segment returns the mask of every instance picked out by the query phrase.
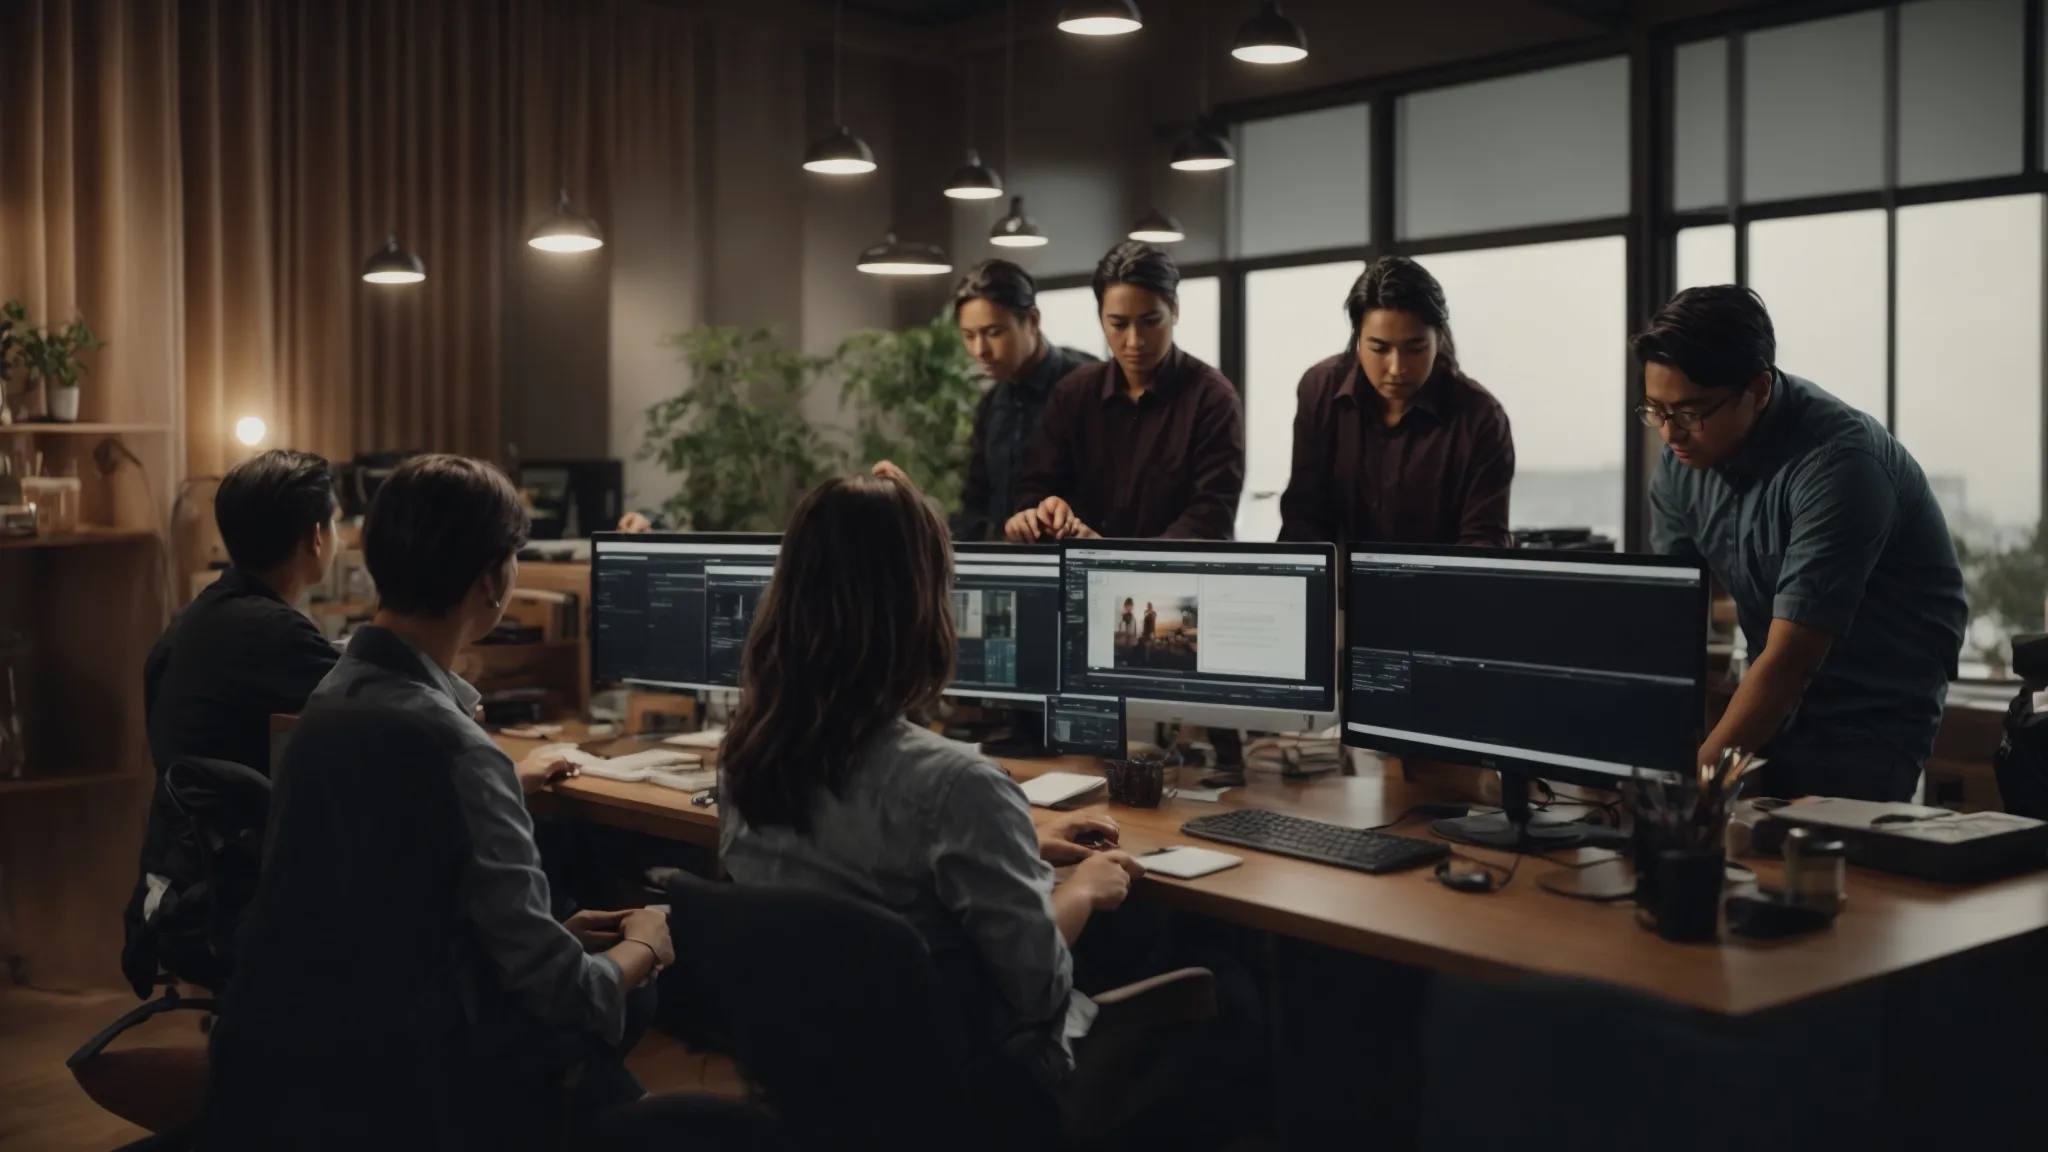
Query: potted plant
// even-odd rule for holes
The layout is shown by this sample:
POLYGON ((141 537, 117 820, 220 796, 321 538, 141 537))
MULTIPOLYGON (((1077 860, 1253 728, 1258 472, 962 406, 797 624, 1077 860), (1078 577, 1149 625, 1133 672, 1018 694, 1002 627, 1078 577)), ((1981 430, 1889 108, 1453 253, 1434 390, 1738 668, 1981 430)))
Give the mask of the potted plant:
POLYGON ((26 320, 26 308, 20 301, 10 300, 0 305, 0 426, 11 425, 13 418, 8 402, 8 382, 20 340, 20 331, 26 320))
POLYGON ((106 347, 85 321, 80 317, 59 328, 48 326, 26 328, 18 338, 17 356, 31 382, 43 389, 47 413, 52 420, 63 423, 75 422, 79 411, 79 380, 86 370, 78 354, 106 347))
POLYGON ((781 531, 802 495, 843 462, 842 453, 804 419, 801 403, 829 361, 784 347, 775 330, 706 326, 670 336, 666 342, 679 348, 691 381, 682 392, 647 408, 648 432, 638 457, 657 460, 680 481, 678 492, 663 504, 672 522, 699 531, 781 531))
POLYGON ((1956 545, 1966 580, 1966 589, 1973 619, 1969 646, 1991 671, 1993 678, 2002 678, 2009 668, 2010 638, 2015 634, 2039 631, 2044 627, 2044 614, 2048 614, 2048 519, 2042 520, 2026 536, 1998 545, 1973 546, 1957 538, 1956 545))
POLYGON ((864 463, 887 459, 899 466, 948 516, 957 511, 972 441, 973 416, 980 397, 972 360, 966 352, 950 310, 927 324, 901 332, 863 331, 847 336, 835 354, 842 376, 841 404, 857 403, 857 450, 864 463))

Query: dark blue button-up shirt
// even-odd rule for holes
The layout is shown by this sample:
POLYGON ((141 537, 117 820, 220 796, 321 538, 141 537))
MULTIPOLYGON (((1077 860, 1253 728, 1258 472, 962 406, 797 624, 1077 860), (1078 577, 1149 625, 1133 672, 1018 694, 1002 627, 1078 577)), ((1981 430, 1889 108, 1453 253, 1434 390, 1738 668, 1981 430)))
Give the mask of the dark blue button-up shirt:
POLYGON ((1818 760, 1890 750, 1917 769, 1930 754, 1968 621, 1960 566, 1945 519, 1917 462, 1879 422, 1805 380, 1778 373, 1768 406, 1744 446, 1726 463, 1712 470, 1690 470, 1665 449, 1651 487, 1652 547, 1658 553, 1702 556, 1734 600, 1750 652, 1762 652, 1771 621, 1779 618, 1823 630, 1834 638, 1829 654, 1770 749, 1775 756, 1818 760))
POLYGON ((976 410, 968 474, 962 492, 960 513, 954 518, 953 531, 956 540, 1000 539, 1008 519, 1015 511, 1014 490, 1023 470, 1025 457, 1038 431, 1052 387, 1074 368, 1099 362, 1096 357, 1074 349, 1048 344, 1045 355, 1017 381, 994 381, 976 410))

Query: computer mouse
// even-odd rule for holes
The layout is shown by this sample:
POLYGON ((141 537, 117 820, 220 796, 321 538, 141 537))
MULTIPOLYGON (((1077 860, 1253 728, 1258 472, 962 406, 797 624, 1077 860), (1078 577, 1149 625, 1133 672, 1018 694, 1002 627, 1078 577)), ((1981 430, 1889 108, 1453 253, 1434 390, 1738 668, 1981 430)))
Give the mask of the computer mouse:
POLYGON ((1096 852, 1117 847, 1117 840, 1107 833, 1098 829, 1085 829, 1075 833, 1071 842, 1096 852))
POLYGON ((1494 880, 1489 871, 1476 868, 1460 870, 1452 869, 1452 860, 1446 859, 1437 865, 1435 876, 1439 883, 1448 889, 1467 894, 1484 894, 1494 891, 1494 880))

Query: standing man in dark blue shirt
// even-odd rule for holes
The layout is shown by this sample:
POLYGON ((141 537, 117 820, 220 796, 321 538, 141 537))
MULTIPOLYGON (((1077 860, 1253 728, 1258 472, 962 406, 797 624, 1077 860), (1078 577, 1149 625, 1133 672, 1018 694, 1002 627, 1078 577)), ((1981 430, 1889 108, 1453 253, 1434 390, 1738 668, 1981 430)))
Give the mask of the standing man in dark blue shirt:
POLYGON ((1651 487, 1652 548, 1661 553, 1703 558, 1734 599, 1752 658, 1748 672, 1699 756, 1707 763, 1726 745, 1761 751, 1767 758, 1762 793, 1786 797, 1810 794, 1894 801, 1911 799, 1935 738, 1968 618, 1963 582, 1949 530, 1918 463, 1878 421, 1775 366, 1775 331, 1759 296, 1744 287, 1720 286, 1682 291, 1632 343, 1646 375, 1642 423, 1660 429, 1666 445, 1651 487))
MULTIPOLYGON (((1099 362, 1096 357, 1051 343, 1042 333, 1034 280, 1024 269, 1008 261, 993 258, 975 265, 954 289, 953 307, 964 345, 991 384, 976 409, 967 474, 961 494, 961 510, 952 518, 951 530, 956 541, 999 539, 1014 508, 1013 495, 1054 384, 1078 366, 1099 362)), ((885 461, 876 466, 875 473, 909 479, 885 461)))

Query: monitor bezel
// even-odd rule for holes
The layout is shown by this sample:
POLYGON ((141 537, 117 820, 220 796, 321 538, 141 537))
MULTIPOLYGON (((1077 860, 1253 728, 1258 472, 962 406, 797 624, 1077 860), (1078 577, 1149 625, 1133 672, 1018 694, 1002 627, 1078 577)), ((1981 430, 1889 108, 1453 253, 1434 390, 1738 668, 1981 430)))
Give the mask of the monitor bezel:
MULTIPOLYGON (((1347 661, 1354 644, 1353 626, 1348 607, 1348 583, 1354 553, 1584 565, 1593 564, 1618 568, 1684 568, 1697 573, 1695 613, 1698 662, 1694 685, 1698 700, 1698 723, 1691 742, 1696 746, 1706 737, 1705 700, 1708 670, 1707 648, 1711 597, 1711 570, 1703 559, 1635 552, 1562 552, 1549 550, 1361 543, 1343 546, 1341 556, 1345 591, 1340 594, 1340 659, 1347 661)), ((1347 710, 1340 705, 1339 725, 1344 745, 1420 760, 1474 767, 1606 791, 1617 791, 1631 776, 1413 741, 1352 733, 1347 710)))
MULTIPOLYGON (((1342 671, 1338 611, 1341 605, 1338 546, 1325 542, 1272 542, 1086 538, 1061 541, 1061 578, 1064 583, 1072 550, 1150 551, 1165 554, 1196 552, 1321 555, 1328 561, 1330 609, 1330 680, 1327 693, 1311 707, 1280 707, 1178 699, 1138 692, 1122 692, 1130 717, 1173 723, 1206 724, 1219 727, 1262 728, 1283 731, 1300 731, 1320 728, 1341 715, 1341 683, 1342 671)), ((1063 694, 1071 692, 1065 678, 1063 613, 1059 678, 1063 694)))
MULTIPOLYGON (((1011 694, 983 689, 957 688, 950 682, 941 692, 942 696, 962 706, 992 706, 1017 710, 1046 709, 1048 696, 1059 694, 1061 674, 1055 661, 1054 691, 1047 693, 1016 692, 1011 694)), ((979 561, 1000 559, 1004 555, 1028 554, 1055 557, 1055 582, 1064 585, 1064 559, 1059 544, 1014 544, 990 541, 973 541, 953 543, 953 562, 956 568, 963 553, 979 561)), ((1064 613, 1056 608, 1056 635, 1064 613)), ((949 592, 952 586, 953 573, 949 573, 949 592)))
MULTIPOLYGON (((602 667, 600 633, 596 623, 598 571, 604 543, 676 543, 707 544, 713 546, 736 544, 756 545, 772 541, 778 550, 774 561, 779 565, 782 533, 621 532, 610 531, 593 534, 591 538, 590 579, 585 625, 590 647, 591 687, 596 691, 613 682, 601 679, 598 670, 602 667)), ((675 691, 704 692, 738 691, 738 685, 675 681, 663 681, 626 677, 615 682, 624 685, 675 691)))

